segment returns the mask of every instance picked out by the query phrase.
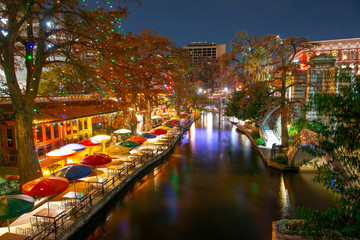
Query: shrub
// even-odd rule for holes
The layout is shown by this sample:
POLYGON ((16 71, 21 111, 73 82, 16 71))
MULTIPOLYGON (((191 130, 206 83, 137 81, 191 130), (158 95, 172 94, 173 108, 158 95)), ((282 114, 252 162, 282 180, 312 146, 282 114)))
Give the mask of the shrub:
POLYGON ((0 188, 0 195, 4 195, 19 194, 21 193, 20 186, 20 185, 19 181, 16 181, 12 180, 0 188))
POLYGON ((277 230, 282 234, 297 235, 301 235, 303 230, 304 222, 303 220, 293 220, 283 219, 279 221, 276 226, 277 230))
POLYGON ((260 136, 259 132, 255 131, 252 131, 251 136, 254 140, 260 138, 260 136))
POLYGON ((256 143, 257 145, 261 145, 265 144, 265 141, 263 139, 259 138, 257 140, 256 138, 256 143))
POLYGON ((277 153, 273 159, 271 160, 280 164, 282 164, 287 165, 287 160, 286 156, 282 153, 277 153))

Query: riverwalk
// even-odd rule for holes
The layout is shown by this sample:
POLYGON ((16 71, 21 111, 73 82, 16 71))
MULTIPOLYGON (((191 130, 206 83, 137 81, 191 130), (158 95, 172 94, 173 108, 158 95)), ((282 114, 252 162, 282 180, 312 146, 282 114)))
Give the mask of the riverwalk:
MULTIPOLYGON (((11 233, 14 233, 13 239, 71 239, 108 204, 115 198, 124 194, 131 189, 132 185, 146 173, 148 169, 152 168, 164 161, 171 152, 175 145, 181 138, 184 132, 188 130, 196 118, 194 118, 185 125, 174 128, 166 134, 158 137, 155 141, 146 142, 134 148, 127 154, 109 154, 112 158, 112 162, 108 164, 97 167, 92 175, 70 184, 67 190, 49 199, 37 199, 33 210, 13 220, 10 225, 11 233)), ((0 228, 0 238, 9 231, 7 226, 0 228)))
MULTIPOLYGON (((270 161, 271 159, 271 153, 273 144, 280 145, 281 145, 281 141, 277 138, 272 130, 265 130, 266 134, 267 134, 268 140, 265 146, 256 144, 255 139, 252 138, 251 134, 253 130, 247 127, 241 122, 233 122, 237 129, 247 136, 253 144, 254 147, 263 160, 266 164, 267 166, 281 170, 299 171, 304 172, 313 172, 317 171, 316 167, 312 164, 307 164, 297 168, 288 168, 284 165, 276 163, 272 161, 270 161)), ((321 164, 325 161, 322 159, 313 159, 311 162, 317 161, 317 164, 321 164)))

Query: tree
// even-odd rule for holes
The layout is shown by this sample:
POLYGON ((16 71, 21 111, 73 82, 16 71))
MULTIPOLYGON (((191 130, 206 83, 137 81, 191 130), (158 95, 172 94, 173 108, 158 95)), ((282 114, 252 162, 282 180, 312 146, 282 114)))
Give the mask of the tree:
POLYGON ((242 90, 234 92, 231 98, 227 108, 225 114, 229 116, 234 116, 239 119, 250 120, 254 122, 256 126, 258 126, 267 112, 272 106, 273 102, 270 93, 271 91, 267 82, 258 81, 252 84, 246 85, 242 90))
MULTIPOLYGON (((233 70, 241 74, 245 74, 248 78, 250 82, 262 82, 269 85, 271 89, 269 96, 274 96, 271 98, 274 106, 279 106, 279 112, 281 116, 281 135, 282 145, 287 147, 289 143, 288 123, 293 117, 295 107, 300 103, 298 100, 288 97, 289 92, 291 87, 298 85, 307 85, 306 78, 302 82, 293 80, 294 76, 300 74, 298 65, 294 62, 295 58, 300 51, 314 47, 306 38, 290 37, 282 39, 278 36, 271 35, 258 38, 253 36, 249 36, 244 32, 240 32, 238 40, 232 42, 233 47, 227 57, 230 58, 233 65, 233 70)), ((260 101, 258 104, 262 104, 260 101)))
MULTIPOLYGON (((135 133, 137 122, 135 111, 145 111, 145 122, 150 124, 150 108, 159 103, 160 99, 159 94, 166 92, 164 86, 168 84, 171 73, 175 72, 176 68, 171 64, 173 60, 172 55, 175 44, 166 37, 162 36, 157 31, 144 30, 138 36, 131 33, 114 35, 108 42, 105 42, 98 47, 102 50, 95 57, 99 60, 96 69, 99 77, 97 80, 103 88, 103 93, 115 98, 125 106, 132 109, 130 112, 133 120, 131 126, 133 133, 135 133)), ((150 130, 151 125, 146 123, 146 130, 150 130)))
POLYGON ((55 0, 44 1, 36 0, 0 0, 1 9, 0 62, 5 75, 6 84, 15 115, 16 140, 19 147, 17 157, 21 184, 42 175, 35 149, 32 126, 35 99, 38 93, 41 76, 44 67, 59 64, 70 64, 87 76, 93 72, 83 60, 80 50, 87 49, 95 50, 97 41, 106 41, 119 25, 119 20, 126 15, 126 9, 120 8, 109 11, 105 9, 88 10, 76 0, 65 0, 61 1, 55 0), (24 70, 26 75, 25 90, 21 89, 16 74, 16 70, 24 70))
POLYGON ((313 143, 313 147, 305 146, 301 147, 316 156, 326 160, 324 165, 317 166, 318 172, 314 181, 324 186, 333 193, 337 197, 338 201, 337 207, 332 208, 325 210, 315 210, 300 208, 297 212, 296 217, 306 220, 305 233, 316 237, 320 237, 341 239, 360 238, 360 177, 359 173, 360 167, 360 158, 359 154, 360 148, 360 97, 358 93, 360 90, 360 76, 352 73, 351 69, 342 69, 338 75, 338 79, 339 93, 333 93, 325 92, 315 94, 311 103, 321 118, 321 126, 318 141, 313 143))

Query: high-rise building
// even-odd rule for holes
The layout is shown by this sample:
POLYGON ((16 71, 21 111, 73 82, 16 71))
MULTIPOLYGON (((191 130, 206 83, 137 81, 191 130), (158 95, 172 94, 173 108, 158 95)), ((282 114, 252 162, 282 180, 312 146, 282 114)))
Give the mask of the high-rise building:
POLYGON ((217 44, 207 41, 205 42, 194 42, 184 47, 187 51, 191 59, 191 66, 197 70, 198 74, 196 78, 197 81, 201 81, 201 88, 206 92, 212 94, 217 91, 222 87, 220 76, 221 76, 222 68, 217 63, 217 59, 225 53, 226 49, 226 44, 217 44))
POLYGON ((192 59, 192 65, 195 66, 201 66, 205 64, 206 62, 213 61, 218 58, 223 54, 225 53, 226 49, 226 44, 217 44, 207 41, 203 42, 193 42, 190 44, 184 47, 184 49, 187 49, 189 55, 192 59))

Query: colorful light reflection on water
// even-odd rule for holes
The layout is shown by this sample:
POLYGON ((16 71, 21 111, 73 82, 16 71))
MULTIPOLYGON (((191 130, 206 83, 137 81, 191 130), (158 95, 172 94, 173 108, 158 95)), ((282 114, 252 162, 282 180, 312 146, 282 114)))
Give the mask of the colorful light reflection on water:
POLYGON ((91 233, 88 239, 237 239, 271 239, 271 222, 287 215, 289 210, 301 205, 316 207, 325 207, 330 205, 330 195, 326 190, 311 182, 313 174, 295 173, 284 174, 276 170, 267 168, 251 145, 250 141, 225 119, 219 123, 218 115, 211 113, 206 113, 191 128, 174 150, 169 160, 155 169, 141 180, 124 199, 118 201, 110 211, 107 218, 96 225, 96 230, 88 229, 91 233))

